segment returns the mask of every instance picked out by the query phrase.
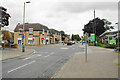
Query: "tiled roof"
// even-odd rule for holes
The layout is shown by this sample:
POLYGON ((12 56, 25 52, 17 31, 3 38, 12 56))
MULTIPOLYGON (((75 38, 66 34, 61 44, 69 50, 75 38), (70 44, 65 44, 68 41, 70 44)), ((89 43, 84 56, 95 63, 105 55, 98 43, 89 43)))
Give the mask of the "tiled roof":
POLYGON ((60 32, 54 29, 49 29, 50 33, 54 34, 59 33, 60 33, 60 32))
MULTIPOLYGON (((38 23, 29 23, 24 25, 24 29, 25 31, 29 31, 29 28, 33 28, 33 31, 42 31, 44 28, 45 32, 48 30, 49 30, 48 27, 38 23)), ((18 30, 21 28, 23 28, 23 24, 20 24, 19 26, 18 24, 14 30, 14 32, 20 31, 18 30)))

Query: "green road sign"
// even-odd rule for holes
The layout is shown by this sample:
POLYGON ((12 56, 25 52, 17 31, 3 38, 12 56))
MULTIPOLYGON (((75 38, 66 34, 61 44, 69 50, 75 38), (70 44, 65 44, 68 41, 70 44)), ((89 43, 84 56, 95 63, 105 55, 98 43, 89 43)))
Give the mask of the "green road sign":
POLYGON ((109 40, 110 44, 116 44, 116 40, 109 40))
POLYGON ((93 33, 90 34, 91 40, 91 41, 95 41, 95 34, 93 33))

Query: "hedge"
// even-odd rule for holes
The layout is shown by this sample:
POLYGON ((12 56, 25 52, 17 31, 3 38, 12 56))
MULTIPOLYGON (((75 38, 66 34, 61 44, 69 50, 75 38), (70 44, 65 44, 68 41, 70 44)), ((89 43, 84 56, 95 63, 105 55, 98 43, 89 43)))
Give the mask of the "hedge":
POLYGON ((111 44, 112 45, 108 44, 99 44, 100 47, 109 48, 114 49, 118 46, 117 45, 111 44))

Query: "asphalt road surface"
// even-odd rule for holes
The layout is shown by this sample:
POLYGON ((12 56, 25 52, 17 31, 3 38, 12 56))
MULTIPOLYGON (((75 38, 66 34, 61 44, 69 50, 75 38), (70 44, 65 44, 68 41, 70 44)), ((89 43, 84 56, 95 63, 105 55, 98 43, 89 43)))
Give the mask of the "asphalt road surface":
POLYGON ((77 52, 81 52, 85 51, 81 48, 79 48, 79 44, 75 44, 71 46, 63 45, 65 46, 46 46, 42 47, 40 46, 36 46, 26 47, 29 48, 35 49, 35 53, 27 56, 24 56, 17 58, 6 60, 2 62, 2 77, 5 78, 50 78, 56 71, 62 67, 64 63, 66 63, 73 54, 77 52))

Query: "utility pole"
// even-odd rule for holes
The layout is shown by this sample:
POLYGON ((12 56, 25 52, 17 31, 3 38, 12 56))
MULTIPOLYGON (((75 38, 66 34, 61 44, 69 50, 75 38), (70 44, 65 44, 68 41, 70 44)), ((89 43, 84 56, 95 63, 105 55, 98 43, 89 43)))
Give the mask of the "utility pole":
POLYGON ((86 43, 85 46, 85 62, 87 62, 87 43, 88 37, 88 33, 86 31, 85 36, 86 43))
POLYGON ((118 30, 117 37, 118 39, 117 44, 118 42, 118 53, 119 51, 119 36, 120 38, 119 33, 120 29, 119 28, 119 21, 118 23, 114 23, 117 24, 118 30))
POLYGON ((95 16, 95 8, 94 10, 94 24, 93 29, 93 33, 95 33, 95 41, 94 42, 96 47, 96 27, 95 16))

